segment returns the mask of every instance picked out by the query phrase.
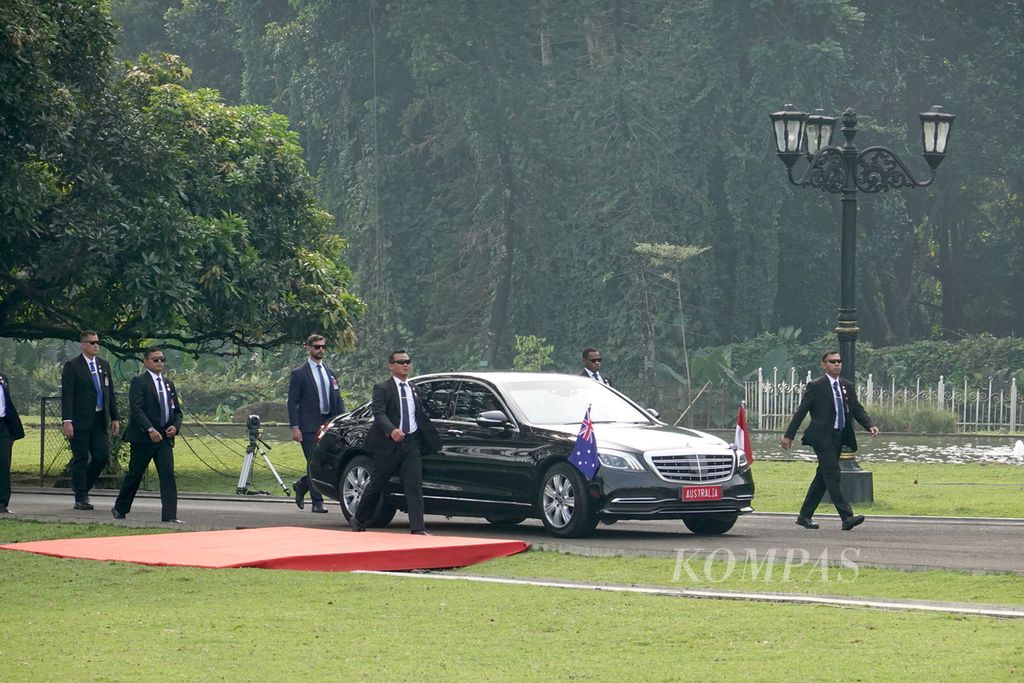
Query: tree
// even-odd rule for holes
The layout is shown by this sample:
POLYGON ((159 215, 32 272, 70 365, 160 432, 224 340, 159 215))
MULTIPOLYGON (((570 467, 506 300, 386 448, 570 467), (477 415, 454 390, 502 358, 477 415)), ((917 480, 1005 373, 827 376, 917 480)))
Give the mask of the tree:
POLYGON ((285 118, 255 106, 225 107, 214 90, 185 90, 189 70, 174 56, 157 63, 145 58, 135 65, 114 65, 109 58, 112 26, 91 2, 57 2, 40 9, 28 0, 5 7, 2 78, 19 86, 12 97, 5 93, 2 146, 5 173, 0 189, 0 202, 7 227, 0 235, 0 337, 74 339, 81 328, 97 329, 116 352, 128 353, 148 339, 163 339, 171 347, 229 353, 236 348, 272 348, 318 329, 343 347, 353 344, 353 319, 363 304, 348 291, 351 275, 342 260, 345 242, 332 232, 332 220, 315 199, 296 138, 285 118), (92 55, 92 68, 75 68, 50 42, 92 55), (49 116, 59 102, 74 104, 70 115, 49 116))

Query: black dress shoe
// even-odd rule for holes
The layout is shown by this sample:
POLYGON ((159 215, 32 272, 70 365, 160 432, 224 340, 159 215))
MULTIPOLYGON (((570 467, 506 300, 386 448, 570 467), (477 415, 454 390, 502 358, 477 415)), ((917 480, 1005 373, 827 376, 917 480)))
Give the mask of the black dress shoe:
POLYGON ((348 519, 349 525, 353 532, 366 532, 366 527, 356 519, 354 515, 348 519))
POLYGON ((818 529, 820 528, 818 524, 813 522, 810 518, 807 518, 798 516, 794 523, 800 526, 807 529, 818 529))
POLYGON ((111 508, 111 513, 114 519, 124 519, 126 518, 125 514, 124 514, 120 512, 115 508, 111 508))
POLYGON ((295 503, 299 509, 304 509, 304 498, 308 490, 308 488, 302 480, 299 480, 294 483, 295 497, 295 503))
POLYGON ((6 506, 0 506, 0 514, 13 514, 11 510, 6 506))
POLYGON ((78 510, 93 510, 94 506, 87 500, 85 501, 76 501, 74 504, 73 509, 78 510))
POLYGON ((415 530, 410 532, 410 533, 414 535, 426 536, 430 536, 433 535, 424 530, 415 530))
POLYGON ((321 503, 314 503, 311 508, 312 513, 327 513, 328 511, 326 507, 321 503))
POLYGON ((859 525, 865 521, 865 517, 862 515, 853 515, 843 520, 842 525, 842 530, 846 531, 850 530, 859 525))
POLYGON ((167 523, 181 525, 186 523, 182 520, 177 518, 172 518, 170 519, 162 519, 161 522, 163 523, 167 523))

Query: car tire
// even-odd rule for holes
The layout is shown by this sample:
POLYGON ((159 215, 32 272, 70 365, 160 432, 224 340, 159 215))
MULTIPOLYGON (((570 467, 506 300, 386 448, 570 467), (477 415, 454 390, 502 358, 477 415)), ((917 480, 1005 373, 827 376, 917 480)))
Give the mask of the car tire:
POLYGON ((549 533, 559 538, 577 538, 586 536, 593 532, 598 522, 592 502, 586 491, 586 482, 580 471, 566 461, 554 463, 545 473, 537 493, 537 501, 542 521, 549 533))
POLYGON ((738 514, 721 513, 723 514, 710 514, 697 516, 687 517, 683 520, 686 527, 693 533, 699 535, 719 535, 728 532, 734 525, 738 518, 738 514))
POLYGON ((485 516, 486 521, 495 526, 502 527, 509 527, 517 525, 525 521, 526 517, 524 516, 507 517, 489 516, 485 516))
MULTIPOLYGON (((361 455, 353 458, 343 468, 338 487, 338 493, 342 512, 347 520, 351 520, 364 490, 370 479, 371 461, 369 457, 361 455)), ((360 520, 367 528, 375 528, 386 527, 393 519, 397 511, 395 507, 386 503, 383 495, 369 520, 360 520)))

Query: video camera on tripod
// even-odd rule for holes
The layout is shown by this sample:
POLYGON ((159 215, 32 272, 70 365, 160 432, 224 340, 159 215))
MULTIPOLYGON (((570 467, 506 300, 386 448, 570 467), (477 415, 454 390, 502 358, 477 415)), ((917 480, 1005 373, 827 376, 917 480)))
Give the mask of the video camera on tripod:
POLYGON ((260 490, 256 491, 249 490, 253 464, 256 454, 260 455, 280 486, 284 491, 285 495, 291 495, 289 490, 270 460, 268 452, 271 447, 261 439, 261 422, 258 414, 250 414, 246 422, 246 428, 249 441, 235 494, 262 495, 269 495, 269 492, 260 490))

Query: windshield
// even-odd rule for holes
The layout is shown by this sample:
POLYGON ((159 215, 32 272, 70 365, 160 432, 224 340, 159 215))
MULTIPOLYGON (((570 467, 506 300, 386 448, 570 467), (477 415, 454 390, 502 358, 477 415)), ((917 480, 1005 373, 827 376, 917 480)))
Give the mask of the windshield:
POLYGON ((595 423, 606 423, 619 422, 648 424, 652 422, 650 416, 605 386, 587 378, 562 377, 550 379, 503 383, 504 394, 519 410, 527 422, 535 424, 577 424, 581 422, 589 404, 591 408, 591 420, 595 423))

